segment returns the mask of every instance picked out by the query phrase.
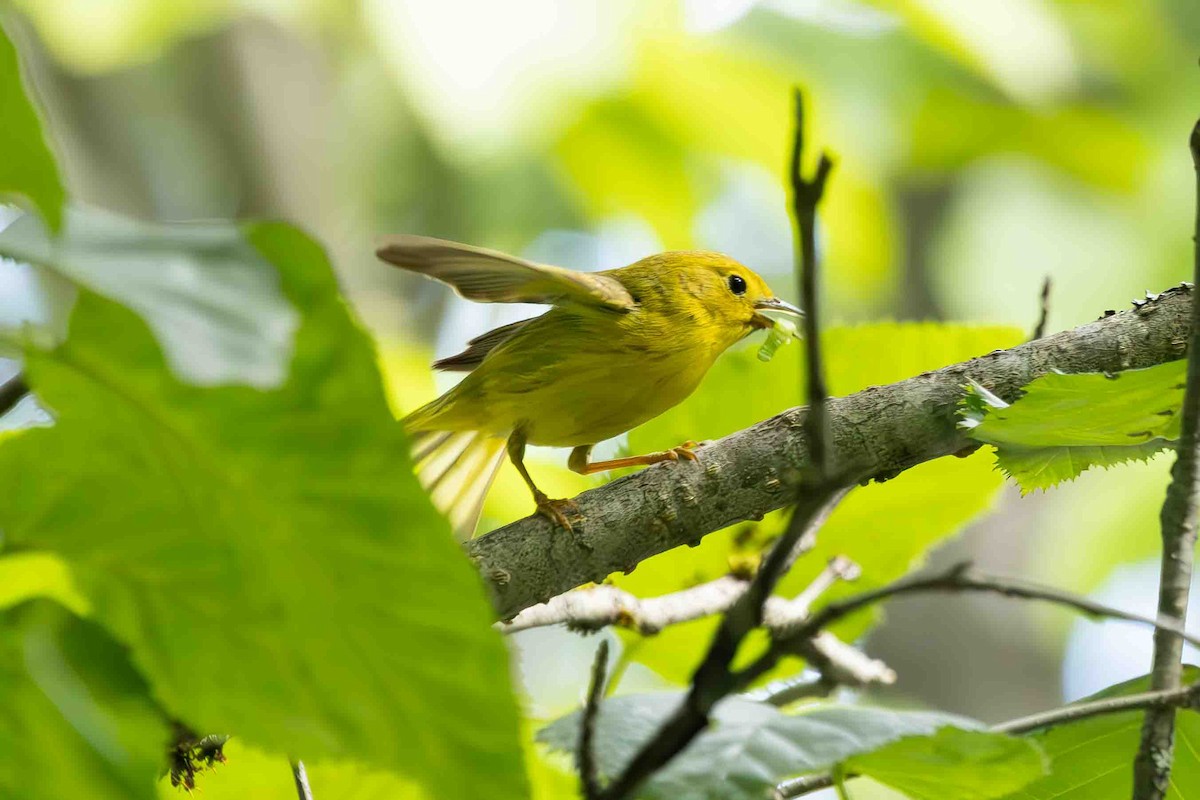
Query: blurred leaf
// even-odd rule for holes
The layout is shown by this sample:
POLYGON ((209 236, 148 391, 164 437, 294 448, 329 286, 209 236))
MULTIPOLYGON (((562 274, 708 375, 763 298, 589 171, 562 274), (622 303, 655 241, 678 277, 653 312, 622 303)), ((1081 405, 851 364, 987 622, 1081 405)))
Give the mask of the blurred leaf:
POLYGON ((692 241, 691 223, 699 202, 687 168, 683 144, 665 130, 646 107, 627 99, 599 101, 588 108, 579 120, 565 132, 556 146, 556 154, 594 217, 636 214, 650 222, 668 249, 688 248, 692 241))
MULTIPOLYGON (((965 459, 940 459, 920 465, 887 482, 855 489, 834 513, 821 532, 815 551, 799 561, 781 584, 779 592, 791 596, 807 585, 834 555, 846 555, 861 565, 864 573, 856 584, 834 586, 827 598, 875 588, 908 572, 929 548, 953 534, 989 506, 1002 481, 981 453, 965 459)), ((748 348, 724 355, 688 401, 630 433, 630 446, 636 453, 664 449, 686 440, 717 438, 801 403, 800 348, 785 349, 769 365, 756 361, 753 342, 748 348)), ((943 325, 928 323, 888 323, 828 330, 823 337, 830 387, 835 396, 853 393, 868 386, 889 383, 1020 342, 1024 335, 1011 328, 943 325)), ((678 548, 642 563, 633 574, 613 577, 616 584, 640 596, 656 596, 719 577, 730 570, 730 561, 753 556, 781 529, 786 516, 776 512, 759 523, 747 523, 705 537, 697 548, 678 548)), ((670 627, 652 638, 622 631, 631 648, 631 657, 676 682, 685 683, 708 643, 716 620, 707 619, 670 627)), ((833 631, 849 639, 858 638, 879 616, 876 610, 846 619, 833 631)), ((785 664, 780 670, 795 671, 795 664, 785 664)))
POLYGON ((286 377, 299 316, 280 289, 277 273, 231 223, 165 225, 139 222, 97 211, 70 209, 62 236, 52 240, 34 217, 24 217, 0 233, 0 255, 30 263, 136 310, 155 332, 175 373, 191 382, 203 385, 236 382, 263 388, 277 387, 286 377))
POLYGON ((80 593, 67 566, 62 559, 52 554, 35 552, 18 552, 0 555, 0 609, 6 609, 28 600, 41 597, 56 600, 75 614, 86 617, 90 610, 87 599, 80 593))
POLYGON ((1023 397, 1009 405, 978 385, 969 388, 963 403, 961 427, 974 439, 995 446, 997 466, 1017 481, 1024 493, 1072 479, 1093 466, 1109 466, 1131 460, 1145 460, 1168 447, 1179 435, 1186 363, 1185 359, 1148 368, 1111 374, 1093 373, 1070 374, 1052 373, 1037 378, 1025 387, 1023 397))
POLYGON ((3 123, 0 129, 0 196, 16 195, 27 199, 43 217, 51 230, 58 231, 62 223, 62 210, 65 194, 56 162, 47 145, 37 112, 24 91, 17 52, 0 25, 0 107, 3 111, 3 123))
POLYGON ((86 2, 16 0, 16 4, 27 15, 56 57, 64 64, 78 70, 97 72, 148 60, 183 37, 200 33, 231 17, 233 11, 240 3, 229 0, 192 0, 186 3, 165 3, 143 0, 93 6, 86 2))
POLYGON ((527 793, 517 732, 517 709, 507 678, 507 657, 479 581, 411 473, 407 440, 389 412, 369 341, 349 317, 321 249, 287 225, 252 225, 245 229, 246 241, 279 270, 285 294, 303 315, 289 379, 281 389, 267 393, 249 387, 199 388, 178 382, 167 370, 148 330, 135 315, 88 292, 81 293, 67 343, 54 351, 28 353, 28 377, 43 402, 57 413, 56 426, 12 434, 0 449, 0 524, 13 544, 51 551, 66 559, 97 619, 128 644, 159 699, 196 731, 232 731, 263 747, 309 759, 349 757, 404 774, 426 786, 431 797, 524 797, 527 793))
MULTIPOLYGON (((637 796, 646 800, 756 800, 770 787, 787 777, 827 769, 841 762, 862 763, 886 776, 871 775, 880 781, 911 779, 897 768, 896 759, 901 751, 923 759, 939 760, 956 782, 947 782, 946 800, 993 797, 987 794, 969 794, 968 761, 1017 787, 1021 775, 1026 783, 1044 772, 1036 749, 1009 737, 983 733, 970 734, 947 727, 976 728, 978 724, 966 718, 933 712, 899 711, 870 707, 821 705, 805 713, 788 716, 773 706, 734 697, 721 702, 714 711, 712 725, 671 762, 651 778, 637 796), (903 749, 889 753, 887 746, 907 741, 903 749), (878 758, 863 756, 879 748, 885 748, 878 758), (962 795, 953 793, 958 784, 964 787, 962 795)), ((610 777, 620 772, 683 699, 682 693, 658 693, 621 696, 605 700, 599 709, 595 739, 597 762, 601 774, 610 777)), ((577 746, 580 712, 576 711, 543 728, 538 739, 553 749, 573 754, 577 746)))
POLYGON ((73 616, 52 602, 39 601, 0 613, 0 799, 55 800, 74 797, 101 800, 149 800, 154 797, 154 784, 165 761, 169 735, 167 724, 143 680, 130 663, 128 653, 99 626, 73 616))
POLYGON ((907 737, 875 751, 854 756, 844 762, 847 772, 868 776, 904 793, 913 800, 989 800, 1019 789, 1047 773, 1045 758, 1039 748, 1027 740, 1000 734, 946 727, 929 736, 907 737))
MULTIPOLYGON (((1132 785, 1132 764, 1139 745, 1143 714, 1140 710, 1100 716, 1031 734, 1028 738, 1040 745, 1050 759, 1050 774, 1011 795, 1005 800, 1125 800, 1130 797, 1132 785)), ((1176 715, 1176 748, 1168 800, 1193 800, 1200 797, 1200 713, 1182 708, 1176 715)), ((1149 691, 1149 678, 1143 677, 1118 684, 1078 702, 1085 702, 1149 691)), ((1184 684, 1194 683, 1200 676, 1200 670, 1192 666, 1185 666, 1184 684)))
POLYGON ((999 154, 1023 154, 1054 166, 1086 185, 1114 192, 1131 193, 1139 186, 1153 152, 1141 132, 1111 109, 1092 106, 1056 106, 1035 112, 1023 107, 935 87, 929 91, 917 113, 909 135, 911 168, 919 170, 961 171, 973 161, 999 154), (971 135, 962 133, 969 120, 971 135))

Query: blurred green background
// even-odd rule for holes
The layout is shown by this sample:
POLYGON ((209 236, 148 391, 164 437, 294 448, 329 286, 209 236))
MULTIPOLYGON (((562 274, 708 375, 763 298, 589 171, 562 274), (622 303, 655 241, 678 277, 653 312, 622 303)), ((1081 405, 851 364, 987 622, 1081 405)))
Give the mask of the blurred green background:
MULTIPOLYGON (((19 0, 13 26, 75 199, 133 216, 172 220, 242 217, 282 218, 303 226, 329 247, 347 297, 377 340, 398 413, 433 396, 428 360, 529 309, 470 306, 440 287, 391 270, 373 259, 373 241, 386 232, 416 232, 488 246, 579 269, 621 266, 658 250, 700 247, 725 251, 763 273, 781 294, 793 297, 791 237, 782 177, 791 136, 791 86, 805 87, 813 139, 839 161, 820 219, 831 324, 892 320, 946 320, 1034 327, 1042 279, 1053 278, 1049 331, 1074 326, 1184 279, 1190 272, 1194 177, 1184 142, 1199 106, 1200 5, 1191 0, 803 0, 657 1, 283 0, 19 0)), ((1054 705, 1146 671, 1149 634, 1115 624, 1074 623, 1061 613, 990 598, 933 597, 894 603, 867 646, 902 675, 892 695, 992 720, 1054 705)), ((932 556, 939 564, 970 556, 989 570, 1022 574, 1100 595, 1131 610, 1153 610, 1158 513, 1168 464, 1163 460, 1086 474, 1068 487, 1024 499, 1007 487, 990 513, 932 556)), ((565 654, 554 673, 537 679, 545 716, 576 703, 593 643, 540 632, 528 646, 565 654)), ((552 495, 588 485, 560 468, 566 455, 557 452, 536 467, 552 495)), ((0 314, 29 305, 28 288, 16 269, 0 272, 0 314)), ((507 474, 488 512, 493 520, 529 513, 507 474)), ((840 357, 884 363, 900 359, 887 342, 840 357)), ((947 496, 957 476, 944 469, 947 496)))

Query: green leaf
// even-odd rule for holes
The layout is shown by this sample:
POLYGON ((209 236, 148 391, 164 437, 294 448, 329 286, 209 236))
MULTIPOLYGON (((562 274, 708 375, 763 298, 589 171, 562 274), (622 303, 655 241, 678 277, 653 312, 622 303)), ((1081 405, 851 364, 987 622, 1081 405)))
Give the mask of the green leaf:
MULTIPOLYGON (((780 593, 793 595, 807 585, 834 555, 846 555, 863 566, 863 576, 853 585, 838 585, 825 596, 831 598, 884 585, 915 567, 928 549, 952 535, 989 507, 1003 482, 982 453, 963 459, 940 459, 920 465, 887 482, 854 489, 822 529, 815 551, 799 561, 781 584, 780 593)), ((755 341, 719 360, 696 393, 684 403, 629 434, 634 453, 665 449, 688 439, 703 440, 726 435, 802 402, 801 347, 785 349, 766 365, 755 358, 755 341)), ((836 396, 899 380, 1020 342, 1024 334, 1011 328, 911 323, 885 323, 830 329, 823 336, 830 389, 836 396)), ((719 577, 729 571, 731 561, 755 557, 767 541, 781 530, 786 516, 776 512, 759 523, 748 523, 707 536, 697 548, 678 548, 642 563, 633 574, 613 577, 617 585, 640 596, 655 596, 719 577)), ((630 657, 677 683, 685 683, 712 637, 714 618, 672 626, 652 638, 622 631, 630 647, 630 657)), ((862 635, 880 615, 875 609, 846 619, 833 631, 850 640, 862 635)), ((783 664, 775 677, 800 669, 796 661, 783 664)))
POLYGON ((58 231, 62 223, 62 210, 65 194, 56 162, 45 140, 37 112, 25 92, 22 81, 18 53, 0 25, 0 108, 4 110, 0 130, 0 195, 21 197, 30 202, 42 216, 51 230, 58 231))
POLYGON ((0 556, 0 610, 12 607, 31 599, 40 598, 53 599, 80 616, 87 616, 90 609, 86 598, 81 595, 65 563, 53 554, 33 552, 22 552, 0 556))
POLYGON ((946 727, 929 736, 907 737, 874 751, 851 757, 843 764, 847 772, 866 776, 903 792, 912 800, 989 800, 1019 789, 1047 773, 1045 758, 1039 748, 1027 740, 1000 734, 946 727))
MULTIPOLYGON (((984 733, 970 735, 958 728, 978 728, 978 722, 952 715, 920 711, 898 711, 871 707, 825 705, 791 716, 770 705, 734 697, 721 702, 714 711, 712 725, 671 762, 651 778, 637 797, 647 800, 760 800, 765 790, 790 776, 820 771, 859 758, 882 774, 906 779, 887 746, 902 743, 916 758, 941 759, 957 780, 946 785, 953 791, 958 784, 968 793, 974 785, 965 774, 972 759, 986 773, 1018 786, 1044 773, 1037 748, 1010 737, 984 733), (882 757, 872 760, 864 755, 885 747, 882 757)), ((680 692, 620 696, 603 701, 598 712, 595 743, 598 768, 605 777, 619 773, 683 699, 680 692)), ((575 753, 581 712, 575 711, 540 730, 538 739, 556 751, 575 753)), ((947 800, 997 796, 950 793, 941 796, 947 800)))
POLYGON ((1093 466, 1108 466, 1132 460, 1145 460, 1169 446, 1179 435, 1186 362, 1182 360, 1142 369, 1111 374, 1093 373, 1069 374, 1052 373, 1039 377, 1026 386, 1022 397, 1010 405, 978 386, 970 387, 963 403, 963 427, 973 439, 995 446, 997 466, 1017 481, 1023 492, 1047 488, 1074 478, 1093 466))
MULTIPOLYGON (((1066 724, 1031 734, 1028 738, 1041 746, 1050 760, 1050 774, 1008 796, 1008 800, 1128 800, 1132 787, 1132 764, 1138 748, 1143 714, 1139 710, 1105 715, 1066 724)), ((1182 708, 1176 714, 1176 747, 1168 800, 1195 800, 1200 797, 1200 713, 1182 708)), ((1149 677, 1144 676, 1111 687, 1077 702, 1081 703, 1149 691, 1149 677)), ((1200 678, 1200 668, 1186 666, 1183 683, 1190 684, 1200 678)))
POLYGON ((53 800, 75 797, 102 800, 150 800, 166 756, 169 734, 167 723, 152 699, 146 683, 130 663, 128 653, 96 624, 78 619, 50 601, 38 601, 0 613, 0 799, 53 800))
POLYGON ((96 619, 129 645, 135 661, 169 711, 199 731, 232 732, 266 749, 307 759, 350 758, 404 774, 426 787, 430 797, 524 797, 527 793, 505 651, 480 582, 412 474, 406 438, 387 408, 370 342, 349 316, 324 255, 312 241, 285 225, 252 225, 245 230, 246 241, 279 270, 285 295, 302 316, 287 384, 274 392, 245 387, 202 388, 182 383, 169 372, 146 326, 131 311, 82 291, 66 343, 54 351, 28 353, 28 376, 39 397, 56 415, 56 425, 9 435, 0 445, 0 520, 8 543, 55 553, 67 562, 96 619))
POLYGON ((71 208, 61 237, 51 238, 35 217, 23 217, 0 234, 0 255, 36 265, 59 281, 65 280, 119 302, 139 313, 154 332, 176 374, 192 383, 206 385, 236 382, 263 388, 275 388, 285 380, 300 317, 284 295, 276 270, 244 237, 236 226, 228 224, 156 224, 139 222, 98 211, 71 208))

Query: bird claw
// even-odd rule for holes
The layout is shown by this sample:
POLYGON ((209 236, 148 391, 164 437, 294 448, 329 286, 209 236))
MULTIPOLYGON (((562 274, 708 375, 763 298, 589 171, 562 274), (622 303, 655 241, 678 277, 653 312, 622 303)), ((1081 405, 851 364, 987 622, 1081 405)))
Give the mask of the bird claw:
POLYGON ((546 518, 552 523, 564 529, 569 533, 574 533, 574 528, 569 515, 579 521, 584 518, 577 504, 571 499, 552 499, 542 494, 535 498, 537 506, 537 513, 546 518))
POLYGON ((698 461, 698 455, 693 451, 698 445, 695 441, 689 440, 678 446, 673 448, 668 452, 672 455, 671 460, 676 461, 682 459, 695 462, 698 461))

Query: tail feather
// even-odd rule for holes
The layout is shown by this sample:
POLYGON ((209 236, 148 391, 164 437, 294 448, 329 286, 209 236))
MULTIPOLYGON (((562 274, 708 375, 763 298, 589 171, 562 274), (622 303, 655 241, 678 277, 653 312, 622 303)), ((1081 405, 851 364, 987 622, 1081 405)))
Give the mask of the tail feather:
POLYGON ((448 517, 458 540, 470 539, 481 515, 484 499, 504 458, 504 441, 478 432, 422 432, 413 435, 413 456, 420 482, 430 494, 434 505, 448 517))

